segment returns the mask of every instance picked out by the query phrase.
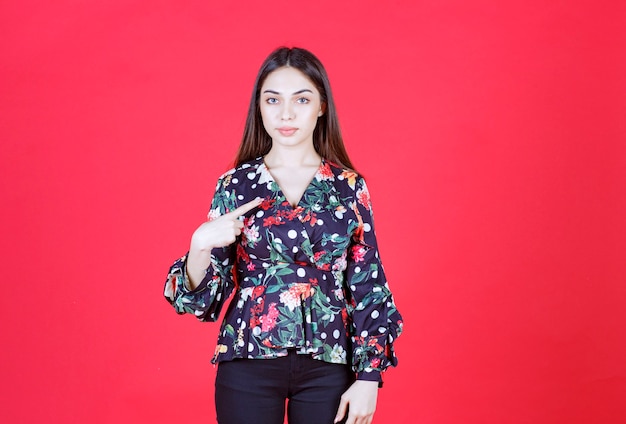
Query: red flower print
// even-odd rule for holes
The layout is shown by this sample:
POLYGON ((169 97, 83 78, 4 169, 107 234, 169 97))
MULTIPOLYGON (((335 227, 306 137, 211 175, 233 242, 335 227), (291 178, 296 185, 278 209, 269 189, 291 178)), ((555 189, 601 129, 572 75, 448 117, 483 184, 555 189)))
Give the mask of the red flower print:
POLYGON ((324 180, 328 179, 332 179, 334 176, 331 169, 329 164, 328 163, 324 163, 324 165, 320 167, 319 172, 319 174, 324 180))
POLYGON ((273 216, 268 217, 263 220, 263 225, 264 227, 268 227, 274 225, 280 225, 285 223, 280 220, 280 219, 273 216))
POLYGON ((254 271, 256 267, 254 263, 250 262, 248 263, 247 263, 246 267, 248 271, 254 271))
POLYGON ((263 210, 267 210, 273 206, 275 202, 275 199, 273 199, 265 198, 262 202, 260 206, 263 210))
POLYGON ((352 248, 352 259, 356 262, 360 262, 364 261, 364 259, 366 251, 365 247, 364 247, 360 245, 354 245, 352 248))
POLYGON ((260 320, 262 324, 262 331, 265 332, 269 331, 275 327, 276 323, 279 313, 276 307, 276 303, 272 302, 269 306, 267 314, 261 316, 260 320))
POLYGON ((251 316, 250 317, 250 328, 253 328, 258 326, 261 324, 260 317, 264 309, 264 303, 263 299, 260 299, 258 303, 254 304, 250 309, 251 316))
POLYGON ((304 208, 302 207, 299 207, 295 208, 290 210, 292 211, 281 211, 282 216, 288 220, 291 221, 295 219, 297 217, 303 212, 304 208))
POLYGON ((326 251, 324 250, 317 252, 314 254, 314 258, 315 262, 321 261, 320 260, 326 253, 326 251))
POLYGON ((312 228, 316 223, 317 221, 316 214, 313 212, 308 212, 307 214, 303 215, 300 216, 300 220, 302 223, 309 222, 312 228))
POLYGON ((291 285, 289 291, 293 293, 295 296, 300 295, 302 299, 305 299, 311 296, 311 285, 307 283, 297 283, 291 285))
POLYGON ((348 316, 347 309, 348 308, 344 307, 341 309, 341 313, 342 321, 344 324, 345 325, 347 325, 348 321, 348 316))
POLYGON ((373 368, 375 369, 379 367, 381 361, 380 358, 373 358, 370 363, 371 364, 371 368, 373 368))
POLYGON ((265 286, 255 286, 252 292, 251 299, 254 300, 255 300, 265 292, 265 286))
POLYGON ((250 261, 250 258, 248 253, 246 251, 241 244, 237 244, 237 250, 236 248, 238 260, 239 259, 242 260, 247 263, 251 262, 250 261))
POLYGON ((357 197, 360 204, 364 206, 367 210, 370 210, 371 204, 370 196, 368 190, 365 188, 357 191, 357 197))
POLYGON ((356 228, 353 234, 353 238, 358 241, 361 242, 365 241, 364 240, 364 231, 362 226, 360 226, 356 228))

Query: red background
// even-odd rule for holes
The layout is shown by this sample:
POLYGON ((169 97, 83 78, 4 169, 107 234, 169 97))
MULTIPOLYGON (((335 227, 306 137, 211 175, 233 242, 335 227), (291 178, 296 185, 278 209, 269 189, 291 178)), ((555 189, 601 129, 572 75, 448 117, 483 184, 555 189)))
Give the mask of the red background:
POLYGON ((388 1, 249 2, 111 0, 104 2, 22 0, 0 2, 0 109, 3 288, 0 300, 2 329, 0 421, 27 423, 136 423, 213 422, 212 386, 215 369, 209 364, 218 326, 175 315, 160 294, 169 264, 186 250, 192 232, 205 216, 217 176, 230 166, 242 130, 252 82, 262 59, 274 48, 283 44, 309 47, 325 63, 332 81, 348 149, 372 190, 382 256, 399 307, 406 320, 405 335, 396 343, 401 365, 387 373, 375 423, 621 423, 626 421, 626 147, 626 9, 622 1, 388 1))

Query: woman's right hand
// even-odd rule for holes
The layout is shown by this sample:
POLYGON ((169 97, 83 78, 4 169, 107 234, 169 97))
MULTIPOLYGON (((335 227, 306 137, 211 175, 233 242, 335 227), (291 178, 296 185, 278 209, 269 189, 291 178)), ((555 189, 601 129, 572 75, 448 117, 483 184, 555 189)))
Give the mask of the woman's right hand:
POLYGON ((210 251, 214 248, 225 247, 233 243, 241 233, 243 228, 243 221, 239 218, 262 203, 262 198, 257 198, 232 211, 212 220, 207 216, 209 220, 198 227, 192 236, 190 250, 210 251))
POLYGON ((244 224, 239 218, 251 210, 259 206, 262 202, 262 198, 257 198, 232 211, 212 220, 207 221, 199 226, 192 235, 190 247, 186 265, 190 289, 194 289, 202 279, 206 270, 210 264, 210 255, 213 248, 225 247, 235 242, 236 238, 241 234, 244 224))

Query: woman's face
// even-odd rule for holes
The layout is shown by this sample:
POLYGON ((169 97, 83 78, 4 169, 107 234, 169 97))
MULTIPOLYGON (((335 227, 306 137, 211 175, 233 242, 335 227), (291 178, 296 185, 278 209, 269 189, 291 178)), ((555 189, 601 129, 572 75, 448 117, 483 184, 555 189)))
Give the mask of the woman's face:
POLYGON ((273 146, 279 145, 287 147, 295 147, 313 143, 313 133, 318 119, 322 114, 322 106, 320 94, 313 83, 300 71, 291 67, 283 67, 277 69, 269 74, 262 85, 260 95, 260 110, 264 127, 272 139, 273 146))

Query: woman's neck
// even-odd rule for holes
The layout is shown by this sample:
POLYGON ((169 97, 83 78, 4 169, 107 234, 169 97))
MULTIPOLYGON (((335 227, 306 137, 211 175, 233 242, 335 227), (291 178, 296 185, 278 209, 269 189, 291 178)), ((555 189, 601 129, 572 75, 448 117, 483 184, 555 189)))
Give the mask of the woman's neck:
POLYGON ((322 159, 312 146, 309 148, 287 149, 279 147, 273 146, 264 158, 265 163, 269 168, 286 167, 296 167, 319 166, 322 159))

